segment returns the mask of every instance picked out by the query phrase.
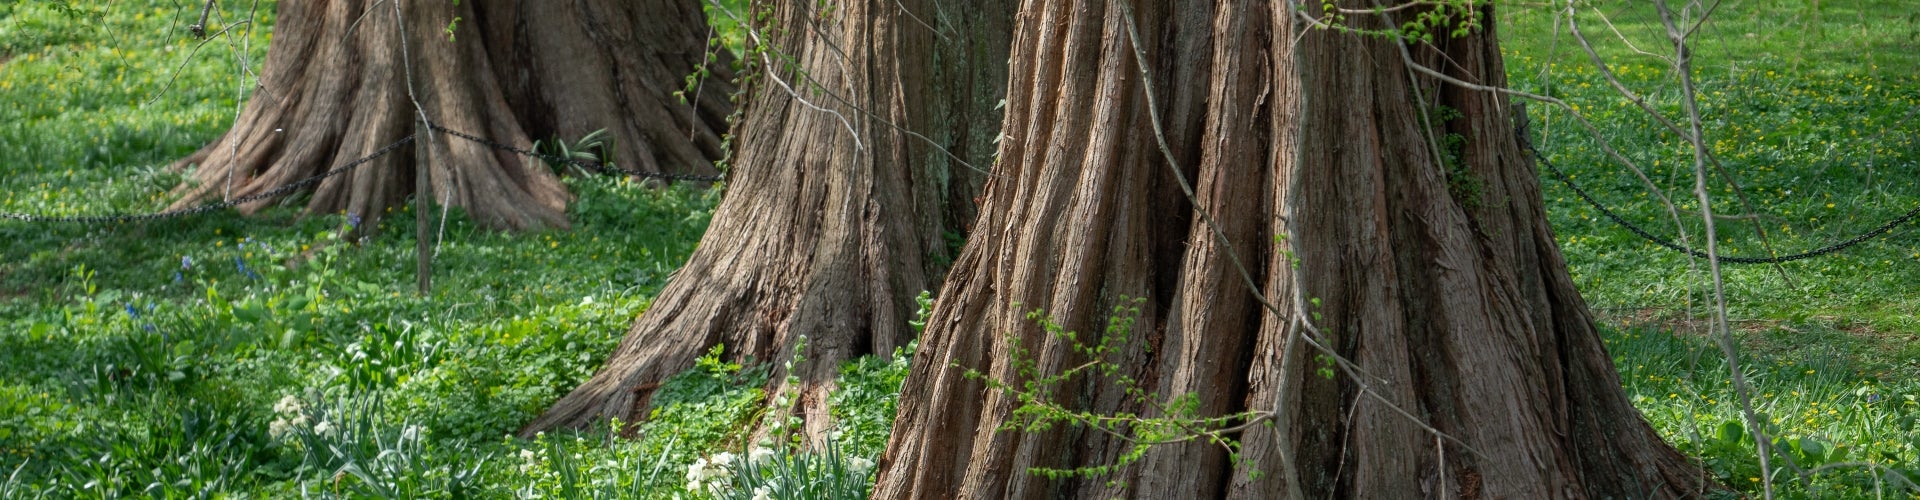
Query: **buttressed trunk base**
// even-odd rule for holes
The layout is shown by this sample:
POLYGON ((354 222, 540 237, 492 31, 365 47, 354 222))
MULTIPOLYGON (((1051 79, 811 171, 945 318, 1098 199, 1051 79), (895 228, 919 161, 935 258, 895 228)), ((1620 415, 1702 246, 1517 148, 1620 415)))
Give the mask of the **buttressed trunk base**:
MULTIPOLYGON (((1028 1, 1020 12, 998 176, 988 186, 979 222, 942 291, 908 380, 874 495, 878 498, 1601 498, 1694 497, 1710 485, 1699 470, 1659 438, 1629 403, 1548 227, 1533 169, 1516 146, 1504 95, 1460 89, 1411 71, 1393 39, 1316 29, 1302 34, 1282 1, 1173 2, 1028 1), (964 375, 964 367, 1017 386, 1023 361, 1050 375, 1089 359, 1026 317, 1035 308, 1088 343, 1113 309, 1143 298, 1140 315, 1116 355, 1117 374, 1078 377, 1055 388, 1054 403, 1098 414, 1165 416, 1115 382, 1126 377, 1162 401, 1190 395, 1198 417, 1260 412, 1273 420, 1235 433, 1244 461, 1203 440, 1158 445, 1109 475, 1052 479, 1029 473, 1035 467, 1070 469, 1119 463, 1133 445, 1105 432, 1059 424, 1041 432, 1001 430, 1020 419, 1015 398, 964 375), (1324 359, 1307 337, 1355 364, 1323 377, 1324 359), (1126 26, 1137 24, 1138 48, 1126 26)), ((1484 30, 1409 48, 1412 59, 1462 80, 1498 86, 1505 82, 1490 6, 1480 5, 1484 30)), ((1348 16, 1354 28, 1399 26, 1402 14, 1348 16)), ((1337 1, 1337 6, 1368 11, 1366 2, 1337 1)))
MULTIPOLYGON (((614 160, 624 168, 655 172, 711 173, 731 106, 730 59, 722 50, 709 62, 704 16, 696 0, 459 3, 436 0, 283 2, 258 85, 232 128, 224 136, 174 166, 198 166, 178 192, 177 206, 262 192, 342 166, 414 133, 421 109, 437 125, 528 150, 535 139, 574 139, 605 127, 614 141, 614 160), (672 94, 703 64, 709 74, 685 104, 672 94)), ((566 188, 540 162, 475 142, 436 134, 432 138, 434 198, 462 207, 481 224, 506 229, 565 226, 566 188)), ((414 158, 402 150, 318 183, 306 205, 310 213, 348 212, 375 219, 414 191, 414 158)), ((278 200, 263 200, 241 207, 250 212, 278 200)))
POLYGON ((641 316, 600 371, 522 430, 522 434, 560 427, 589 427, 616 418, 628 421, 643 417, 653 390, 719 343, 734 361, 775 362, 790 359, 802 335, 807 339, 803 362, 792 367, 799 386, 788 387, 781 372, 772 393, 799 392, 795 412, 811 438, 821 437, 832 423, 826 399, 840 364, 864 354, 886 354, 907 343, 913 335, 907 323, 917 307, 913 298, 946 268, 946 235, 970 208, 975 171, 988 163, 991 135, 955 118, 991 114, 1004 76, 1006 41, 979 27, 1005 26, 1012 6, 1003 1, 978 2, 954 15, 943 32, 918 20, 934 18, 933 3, 923 0, 861 0, 834 3, 828 12, 812 2, 770 2, 753 9, 770 9, 769 25, 755 25, 750 89, 728 192, 694 254, 641 316), (936 70, 936 57, 951 64, 936 70))

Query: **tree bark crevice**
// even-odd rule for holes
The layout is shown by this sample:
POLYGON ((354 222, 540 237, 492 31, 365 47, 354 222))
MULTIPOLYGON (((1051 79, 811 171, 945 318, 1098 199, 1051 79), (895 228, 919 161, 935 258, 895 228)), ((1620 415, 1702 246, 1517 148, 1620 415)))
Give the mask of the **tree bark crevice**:
POLYGON ((804 359, 789 372, 777 369, 769 392, 799 394, 794 410, 809 438, 820 439, 832 425, 827 398, 840 365, 863 354, 887 354, 913 339, 907 323, 917 307, 913 297, 932 285, 948 264, 947 234, 964 231, 953 214, 972 212, 970 186, 981 185, 979 174, 958 164, 989 165, 991 136, 982 137, 977 124, 951 121, 993 114, 1005 77, 1005 41, 988 28, 1007 25, 1012 4, 987 1, 951 15, 952 25, 965 28, 940 37, 910 17, 933 12, 925 0, 865 0, 837 4, 827 12, 803 2, 756 3, 751 9, 771 16, 756 19, 748 61, 754 84, 746 96, 728 192, 694 254, 635 323, 602 370, 521 430, 524 435, 547 429, 590 427, 614 418, 632 421, 645 416, 631 389, 652 386, 685 369, 715 344, 725 345, 730 361, 779 362, 792 357, 801 337, 807 338, 804 359), (928 80, 937 74, 959 77, 936 84, 928 80), (935 59, 952 63, 935 71, 935 59))
MULTIPOLYGON (((1074 1, 1029 3, 1014 34, 1013 83, 1006 120, 998 177, 985 194, 979 224, 943 290, 908 380, 876 488, 876 498, 1232 498, 1469 496, 1495 498, 1681 497, 1711 486, 1632 409, 1552 238, 1533 173, 1509 129, 1505 96, 1447 86, 1408 71, 1395 40, 1323 30, 1297 34, 1284 2, 1236 0, 1217 5, 1074 1), (1013 397, 963 376, 962 366, 1015 386, 1029 379, 1015 367, 1031 361, 1043 375, 1085 362, 1064 338, 1048 335, 1024 314, 1037 308, 1085 342, 1097 332, 1112 306, 1135 297, 1146 299, 1114 375, 1130 378, 1162 399, 1191 396, 1196 417, 1216 417, 1254 409, 1275 422, 1239 433, 1245 460, 1232 462, 1222 447, 1192 442, 1155 447, 1109 476, 1052 481, 1026 472, 1033 467, 1065 469, 1115 463, 1132 445, 1087 429, 1001 430, 1020 423, 1013 397), (1360 381, 1331 366, 1297 340, 1302 320, 1318 325, 1316 341, 1357 365, 1360 381), (1122 11, 1135 11, 1143 57, 1135 58, 1122 11), (1276 311, 1260 303, 1239 270, 1244 266, 1276 311), (1176 183, 1175 168, 1194 183, 1191 200, 1176 183), (1465 140, 1457 152, 1440 145, 1448 132, 1465 140), (1146 105, 1162 106, 1157 131, 1146 105), (1439 120, 1443 105, 1461 118, 1439 120)), ((1480 6, 1487 29, 1411 49, 1414 58, 1462 80, 1504 85, 1490 6, 1480 6)), ((1092 377, 1057 388, 1053 402, 1092 413, 1158 416, 1158 405, 1120 396, 1112 378, 1092 377)), ((1355 28, 1398 27, 1399 15, 1354 17, 1355 28)))
MULTIPOLYGON (((403 0, 396 4, 365 1, 283 3, 254 98, 248 101, 227 134, 175 164, 175 168, 195 167, 177 193, 176 207, 262 192, 337 168, 415 133, 421 111, 437 125, 473 134, 528 150, 536 139, 574 139, 602 127, 610 132, 620 167, 649 172, 711 174, 730 107, 730 60, 723 50, 709 63, 703 13, 695 0, 649 0, 641 2, 500 2, 474 6, 422 0, 403 0), (700 83, 699 102, 684 104, 673 95, 688 74, 705 65, 711 75, 700 83)), ((434 187, 413 186, 414 157, 393 153, 318 183, 305 202, 308 213, 350 213, 374 221, 422 187, 468 212, 478 223, 503 230, 567 226, 564 209, 569 196, 557 177, 538 161, 482 144, 433 134, 434 187)), ((249 213, 283 200, 260 200, 240 207, 249 213)))

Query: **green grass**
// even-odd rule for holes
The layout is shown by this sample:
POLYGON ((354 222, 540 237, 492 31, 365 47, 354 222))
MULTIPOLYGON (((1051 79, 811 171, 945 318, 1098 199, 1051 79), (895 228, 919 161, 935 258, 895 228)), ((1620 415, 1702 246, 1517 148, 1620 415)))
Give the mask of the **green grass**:
MULTIPOLYGON (((1873 0, 1803 2, 1728 1, 1700 33, 1695 66, 1707 138, 1759 215, 1776 254, 1793 254, 1844 240, 1920 206, 1920 113, 1920 10, 1906 2, 1873 0)), ((1920 495, 1899 477, 1920 482, 1920 318, 1920 288, 1920 241, 1912 224, 1841 253, 1776 266, 1724 266, 1729 309, 1743 353, 1742 369, 1754 386, 1754 404, 1787 455, 1772 459, 1778 492, 1791 499, 1920 495), (1830 466, 1800 481, 1784 458, 1809 471, 1830 466)), ((1707 335, 1712 301, 1705 263, 1653 245, 1607 219, 1550 176, 1541 175, 1552 221, 1582 294, 1615 326, 1606 339, 1634 401, 1668 440, 1706 465, 1720 481, 1750 495, 1761 490, 1758 452, 1740 428, 1741 414, 1720 349, 1707 335)), ((1670 238, 1684 232, 1696 247, 1704 237, 1694 196, 1691 147, 1613 91, 1564 28, 1557 34, 1548 10, 1510 8, 1501 18, 1511 80, 1520 89, 1564 98, 1595 123, 1612 146, 1637 163, 1681 212, 1681 227, 1635 175, 1602 153, 1596 140, 1558 109, 1531 105, 1540 149, 1592 194, 1630 220, 1670 238)), ((1626 85, 1668 116, 1684 124, 1677 78, 1668 61, 1636 52, 1663 53, 1664 33, 1649 2, 1608 2, 1598 7, 1621 33, 1617 36, 1589 6, 1580 12, 1583 31, 1626 85)), ((1721 220, 1716 224, 1724 253, 1739 256, 1768 256, 1751 220, 1721 220)), ((1715 214, 1747 214, 1731 185, 1716 177, 1710 182, 1715 214)))
MULTIPOLYGON (((345 214, 299 218, 292 203, 249 218, 226 212, 155 223, 94 226, 0 222, 0 382, 0 498, 416 496, 686 497, 689 466, 724 452, 752 456, 746 425, 767 418, 766 367, 727 365, 712 357, 662 387, 648 421, 628 428, 518 440, 502 437, 589 375, 695 245, 717 200, 715 193, 652 190, 611 178, 574 178, 573 230, 511 235, 479 230, 456 210, 440 244, 433 297, 412 296, 412 234, 401 224, 379 227, 366 240, 342 241, 345 214)), ((1920 204, 1920 115, 1920 18, 1901 0, 1744 1, 1728 1, 1703 33, 1697 66, 1710 136, 1783 254, 1809 249, 1858 233, 1920 204)), ((163 167, 221 134, 236 106, 234 51, 219 38, 189 60, 192 6, 149 2, 0 4, 0 210, 60 215, 161 209, 179 176, 163 167)), ((1920 290, 1920 244, 1911 225, 1844 253, 1782 266, 1729 266, 1728 294, 1757 408, 1803 470, 1843 463, 1800 480, 1784 467, 1772 472, 1785 498, 1911 496, 1889 472, 1920 481, 1920 290)), ((1546 179, 1550 215, 1584 295, 1607 319, 1606 338, 1630 395, 1664 436, 1731 486, 1753 495, 1761 473, 1753 445, 1736 434, 1738 409, 1719 350, 1704 334, 1708 288, 1699 264, 1640 240, 1546 179)), ((1692 180, 1686 146, 1612 94, 1541 8, 1519 5, 1499 18, 1515 86, 1574 102, 1686 210, 1692 180)), ((897 355, 860 359, 843 368, 832 410, 844 432, 832 454, 777 457, 724 470, 719 496, 745 498, 758 486, 869 481, 859 466, 883 447, 907 358, 897 355)), ((1676 228, 1652 195, 1560 112, 1533 106, 1542 149, 1611 207, 1662 234, 1700 231, 1693 221, 1676 228)), ((1635 53, 1584 10, 1585 27, 1629 84, 1670 114, 1680 108, 1665 62, 1635 53)), ((1639 49, 1659 47, 1646 2, 1607 2, 1600 7, 1639 49)), ((1729 253, 1763 255, 1750 223, 1720 223, 1729 253)), ((257 13, 249 58, 257 63, 271 34, 272 2, 257 13)), ((1745 212, 1716 179, 1716 213, 1745 212)), ((721 22, 720 39, 737 42, 736 28, 721 22)), ((404 207, 386 220, 411 220, 404 207)))
MULTIPOLYGON (((421 299, 413 290, 411 209, 403 207, 362 239, 345 241, 347 214, 300 218, 298 200, 247 218, 228 212, 137 225, 0 224, 0 354, 0 497, 105 498, 139 494, 167 498, 230 496, 281 498, 306 494, 389 497, 470 493, 491 497, 565 494, 570 498, 654 498, 683 493, 686 466, 700 456, 747 447, 743 426, 765 410, 764 369, 699 367, 662 387, 651 421, 624 432, 639 439, 610 439, 606 431, 520 441, 504 437, 591 374, 700 238, 719 193, 648 188, 617 178, 573 178, 570 230, 510 235, 480 230, 456 209, 437 244, 435 294, 421 299)), ((214 39, 194 59, 184 28, 197 9, 154 1, 106 5, 10 3, 0 7, 0 211, 56 215, 156 211, 181 177, 164 166, 219 135, 235 110, 235 65, 226 40, 214 39)), ((904 357, 849 364, 842 393, 867 395, 845 408, 879 417, 904 374, 904 357)), ((273 3, 261 7, 250 55, 256 66, 270 37, 273 3)), ((883 429, 858 432, 861 456, 872 457, 883 429)))

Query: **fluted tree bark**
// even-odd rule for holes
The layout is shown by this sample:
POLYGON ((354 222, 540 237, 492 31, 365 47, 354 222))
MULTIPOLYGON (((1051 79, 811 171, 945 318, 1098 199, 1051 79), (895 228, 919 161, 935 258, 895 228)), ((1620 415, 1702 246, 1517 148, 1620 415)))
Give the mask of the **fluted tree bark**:
MULTIPOLYGON (((1264 0, 1201 2, 1030 0, 1019 10, 999 167, 984 196, 977 226, 941 292, 905 387, 889 447, 880 466, 875 498, 1631 498, 1695 496, 1710 485, 1699 470, 1665 443, 1631 405, 1547 225, 1533 167, 1516 145, 1505 94, 1464 89, 1415 70, 1408 59, 1459 80, 1500 87, 1505 81, 1490 2, 1471 4, 1484 28, 1405 48, 1392 38, 1304 28, 1287 3, 1264 0), (1166 417, 1158 403, 1188 395, 1192 417, 1246 415, 1262 423, 1226 435, 1239 441, 1242 461, 1204 440, 1157 445, 1131 460, 1127 424, 1110 433, 1076 425, 1007 431, 1030 421, 1015 396, 965 374, 969 368, 1013 387, 1091 361, 1064 336, 1050 334, 1027 315, 1036 309, 1089 344, 1111 311, 1137 300, 1142 311, 1109 361, 1116 372, 1078 377, 1051 387, 1053 405, 1094 414, 1166 417), (1110 474, 1054 479, 1030 473, 1035 468, 1069 469, 1123 464, 1110 474), (1122 379, 1154 393, 1147 399, 1126 391, 1122 379)), ((1335 0, 1350 13, 1342 26, 1370 30, 1401 26, 1428 4, 1375 14, 1369 1, 1335 0)))
MULTIPOLYGON (((256 88, 232 128, 224 136, 176 163, 176 168, 197 167, 178 190, 178 206, 259 193, 336 168, 416 132, 417 103, 433 123, 527 150, 534 140, 574 139, 605 128, 615 144, 613 160, 624 168, 651 172, 713 173, 731 104, 731 56, 725 51, 708 51, 706 20, 698 0, 589 1, 575 2, 401 0, 396 2, 356 1, 280 3, 273 37, 256 88), (698 90, 676 98, 687 76, 706 68, 698 90)), ((493 227, 511 229, 567 225, 563 211, 568 195, 558 179, 537 161, 477 143, 436 134, 432 188, 437 198, 466 209, 477 221, 493 227)), ((318 183, 304 204, 309 212, 349 212, 375 219, 414 191, 414 158, 404 150, 318 183)), ((243 206, 248 212, 282 200, 262 200, 243 206)))
POLYGON ((731 359, 763 362, 788 360, 802 336, 806 337, 805 362, 792 367, 800 386, 774 389, 801 393, 795 411, 816 439, 831 424, 826 396, 841 363, 863 354, 884 354, 908 343, 915 295, 933 286, 950 263, 949 235, 964 232, 980 177, 990 164, 1005 66, 1011 2, 993 1, 941 5, 925 0, 850 0, 825 3, 802 0, 755 1, 746 79, 751 80, 728 191, 696 251, 634 325, 601 370, 521 431, 525 434, 560 427, 589 427, 616 417, 630 422, 643 417, 654 388, 719 343, 731 359))

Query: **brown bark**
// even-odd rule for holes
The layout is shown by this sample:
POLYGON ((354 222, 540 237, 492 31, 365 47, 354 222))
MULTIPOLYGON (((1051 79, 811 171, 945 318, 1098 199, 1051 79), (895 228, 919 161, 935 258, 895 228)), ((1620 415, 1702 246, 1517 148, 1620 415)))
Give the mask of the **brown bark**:
POLYGON ((1010 3, 983 2, 968 9, 938 12, 924 0, 868 0, 833 3, 828 10, 814 2, 766 2, 772 18, 752 32, 760 46, 750 50, 750 89, 729 189, 696 251, 634 325, 602 370, 521 431, 597 425, 611 418, 640 419, 653 389, 716 344, 724 344, 730 359, 766 362, 789 359, 799 336, 807 337, 806 361, 793 368, 802 386, 775 388, 802 392, 796 410, 816 438, 830 423, 825 397, 840 364, 862 354, 887 353, 910 341, 914 296, 932 285, 949 259, 944 237, 955 212, 966 210, 977 173, 959 161, 986 169, 992 132, 983 139, 974 120, 993 110, 1005 72, 994 74, 993 65, 1006 60, 1006 43, 989 32, 932 26, 935 15, 949 16, 955 27, 991 26, 1010 17, 1010 3), (949 68, 935 69, 936 53, 954 62, 949 68), (945 76, 937 88, 930 77, 945 76))
MULTIPOLYGON (((874 495, 878 498, 1326 498, 1552 498, 1693 496, 1709 485, 1699 470, 1661 440, 1630 404, 1548 228, 1532 168, 1515 144, 1504 95, 1460 89, 1411 72, 1393 40, 1322 30, 1299 33, 1281 1, 1131 2, 1153 89, 1144 82, 1117 2, 1028 1, 1020 11, 1001 160, 974 232, 942 291, 908 380, 874 495), (1162 399, 1193 394, 1201 417, 1266 411, 1274 424, 1238 433, 1246 461, 1235 464, 1221 447, 1199 442, 1159 445, 1110 476, 1050 480, 1028 473, 1033 466, 1063 469, 1116 463, 1130 445, 1100 432, 1070 427, 1034 432, 1000 430, 1017 419, 1015 398, 964 376, 962 366, 1015 385, 1024 380, 1009 355, 1012 338, 1046 374, 1088 361, 1025 316, 1037 308, 1087 342, 1115 304, 1146 300, 1117 360, 1118 375, 1078 378, 1058 388, 1053 401, 1087 412, 1157 416, 1155 407, 1122 393, 1116 377, 1130 377, 1162 399), (1355 363, 1361 376, 1320 377, 1316 352, 1288 340, 1306 334, 1355 363), (1435 144, 1449 132, 1466 139, 1457 159, 1435 144), (1444 122, 1423 110, 1456 109, 1464 118, 1444 122), (1191 200, 1180 190, 1176 167, 1195 189, 1191 200), (1169 151, 1158 148, 1153 105, 1169 151), (1312 320, 1318 333, 1298 328, 1296 320, 1312 320), (1274 308, 1260 304, 1251 279, 1274 308)), ((1459 79, 1496 86, 1505 83, 1489 6, 1482 9, 1486 30, 1413 48, 1413 58, 1459 79)), ((1354 15, 1355 27, 1385 26, 1373 15, 1354 15)))
MULTIPOLYGON (((415 97, 433 123, 525 149, 536 139, 573 139, 605 127, 614 139, 616 161, 623 168, 654 172, 711 173, 730 108, 730 60, 722 51, 692 106, 672 95, 706 59, 706 24, 697 0, 460 3, 435 0, 410 0, 393 3, 362 1, 281 3, 274 35, 256 90, 229 133, 176 164, 176 168, 199 166, 179 190, 179 206, 261 192, 335 168, 416 132, 415 97)), ((434 134, 434 193, 489 226, 512 229, 566 225, 563 209, 568 196, 557 178, 537 161, 466 140, 434 134)), ((349 212, 375 218, 413 192, 413 156, 402 151, 321 182, 305 205, 310 213, 349 212)), ((250 211, 278 201, 265 199, 242 207, 250 211)))

